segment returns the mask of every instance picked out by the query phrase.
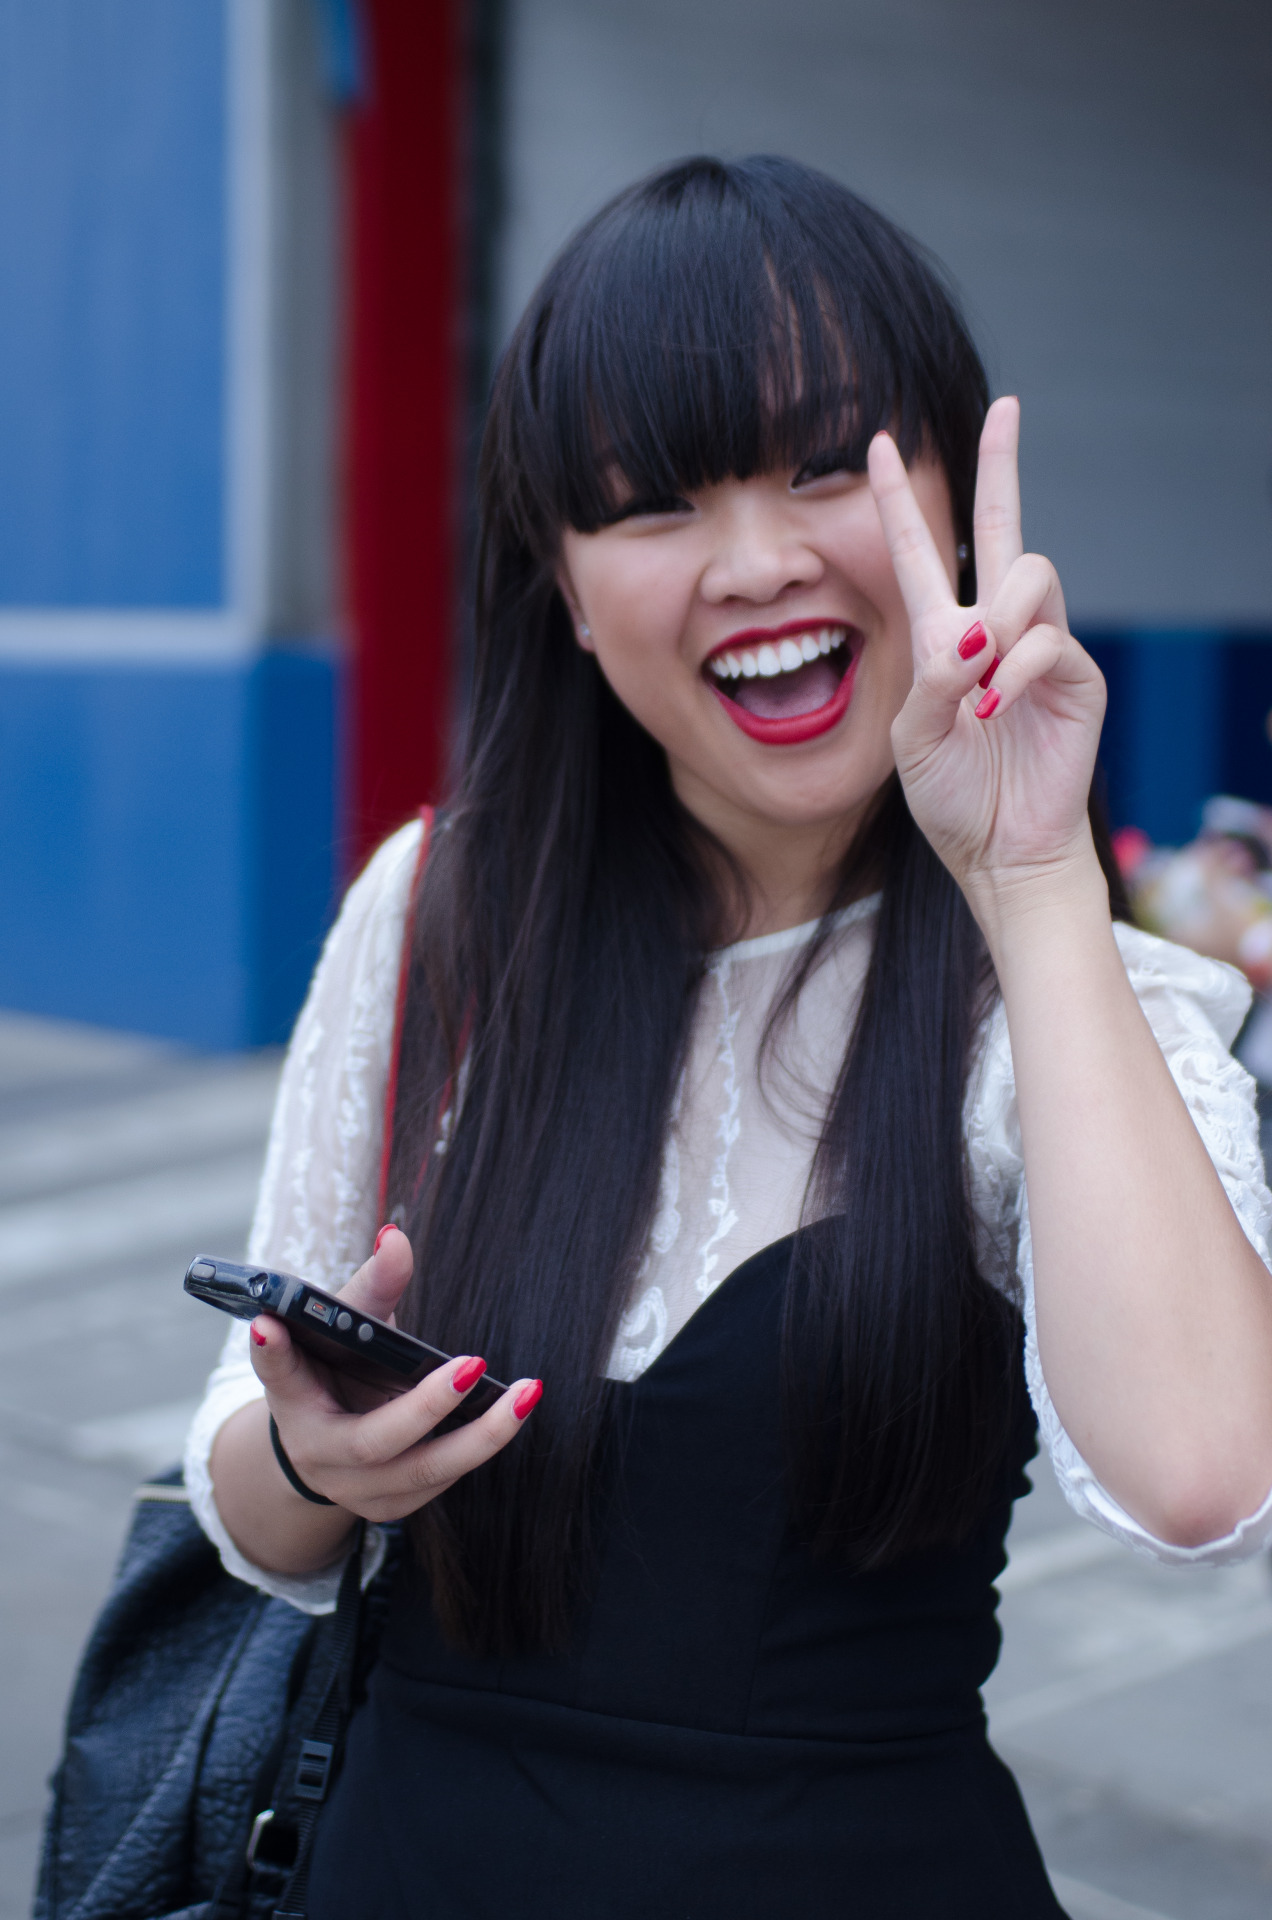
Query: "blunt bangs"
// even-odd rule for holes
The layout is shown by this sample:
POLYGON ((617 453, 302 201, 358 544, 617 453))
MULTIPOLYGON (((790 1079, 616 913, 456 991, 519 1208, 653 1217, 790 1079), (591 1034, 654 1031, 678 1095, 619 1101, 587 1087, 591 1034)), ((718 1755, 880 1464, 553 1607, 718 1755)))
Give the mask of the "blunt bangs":
POLYGON ((894 432, 907 462, 924 448, 939 458, 949 478, 960 539, 969 533, 977 438, 988 397, 983 369, 952 296, 917 245, 831 178, 789 160, 762 156, 731 164, 701 157, 678 163, 630 189, 595 216, 553 265, 512 341, 501 378, 511 374, 519 390, 517 463, 524 478, 523 525, 542 552, 565 526, 594 532, 631 499, 659 502, 724 480, 778 470, 864 470, 870 437, 883 426, 894 432))

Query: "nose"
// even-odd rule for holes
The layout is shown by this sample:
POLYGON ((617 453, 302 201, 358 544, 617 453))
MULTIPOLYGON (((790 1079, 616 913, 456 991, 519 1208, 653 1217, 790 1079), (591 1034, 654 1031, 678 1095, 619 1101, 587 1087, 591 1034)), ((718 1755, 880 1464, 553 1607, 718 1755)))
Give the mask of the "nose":
POLYGON ((815 585, 823 576, 824 564, 819 555, 781 514, 760 501, 738 501, 730 513, 721 516, 717 542, 699 583, 702 595, 710 604, 721 605, 735 599, 763 605, 779 600, 785 592, 815 585))

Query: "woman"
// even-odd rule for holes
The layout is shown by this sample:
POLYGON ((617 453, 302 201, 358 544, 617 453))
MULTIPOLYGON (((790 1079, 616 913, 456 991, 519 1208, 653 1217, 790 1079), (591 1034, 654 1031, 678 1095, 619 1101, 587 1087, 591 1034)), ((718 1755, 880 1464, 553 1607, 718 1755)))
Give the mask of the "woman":
POLYGON ((1101 675, 1070 635, 1053 567, 1021 550, 1014 400, 995 402, 953 301, 911 242, 832 181, 788 161, 686 162, 623 194, 567 247, 529 307, 498 372, 484 447, 477 662, 466 764, 412 906, 420 827, 389 840, 352 890, 323 958, 285 1070, 251 1256, 334 1285, 460 1356, 391 1406, 350 1412, 270 1319, 232 1340, 192 1433, 186 1469, 198 1512, 234 1572, 313 1610, 330 1604, 355 1517, 405 1521, 411 1552, 314 1858, 313 1915, 629 1915, 1041 1915, 1058 1913, 1012 1780, 988 1749, 978 1691, 998 1652, 992 1584, 1037 1419, 1073 1506, 1163 1560, 1228 1560, 1272 1536, 1272 1293, 1264 1260, 1269 1219, 1249 1081, 1225 1052, 1248 1001, 1235 974, 1112 921, 1106 842, 1087 805, 1104 703, 1101 675), (370 1256, 403 927, 410 957, 386 1163, 391 1220, 370 1256), (486 1363, 514 1386, 480 1421, 430 1438, 486 1363), (294 1472, 325 1506, 290 1486, 271 1452, 266 1396, 294 1472))

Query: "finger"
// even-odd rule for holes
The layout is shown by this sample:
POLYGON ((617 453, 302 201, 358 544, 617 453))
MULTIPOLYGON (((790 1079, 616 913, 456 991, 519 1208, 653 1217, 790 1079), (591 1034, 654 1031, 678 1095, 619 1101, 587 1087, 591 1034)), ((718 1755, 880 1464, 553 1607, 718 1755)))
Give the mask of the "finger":
POLYGON ((366 1468, 385 1465, 427 1438, 439 1424, 452 1415, 485 1372, 485 1361, 475 1356, 458 1356, 432 1371, 411 1389, 352 1419, 343 1421, 324 1442, 332 1463, 366 1468))
POLYGON ((1050 561, 1039 555, 1028 554, 1019 557, 1011 566, 991 599, 984 606, 983 622, 998 655, 1004 658, 1036 622, 1062 628, 1067 628, 1067 616, 1059 578, 1050 561))
POLYGON ((290 1399, 269 1394, 291 1462, 311 1486, 362 1512, 358 1501, 369 1494, 377 1496, 401 1487, 402 1474, 383 1479, 384 1470, 418 1450, 439 1423, 453 1413, 485 1373, 485 1362, 476 1356, 457 1356, 436 1369, 407 1393, 397 1396, 369 1412, 352 1413, 334 1401, 321 1406, 298 1395, 290 1399))
POLYGON ((869 479, 901 592, 913 627, 928 613, 955 605, 954 591, 930 530, 914 494, 904 463, 892 437, 882 432, 875 435, 868 452, 869 479))
POLYGON ((402 1492, 435 1495, 490 1459, 519 1435, 542 1394, 542 1381, 525 1379, 515 1382, 498 1401, 479 1418, 454 1431, 423 1443, 399 1462, 404 1472, 402 1492))
POLYGON ((1079 681, 1087 677, 1085 657, 1066 629, 1044 624, 1034 624, 1001 663, 991 686, 975 706, 975 717, 983 722, 994 720, 1007 712, 1031 685, 1043 679, 1079 681))
POLYGON ((252 1322, 249 1331, 249 1353, 253 1369, 265 1388, 272 1410, 336 1413, 342 1409, 323 1377, 294 1342, 282 1321, 269 1314, 261 1314, 252 1322))
POLYGON ((409 1283, 413 1273, 413 1255, 408 1237, 391 1222, 380 1229, 372 1255, 340 1290, 342 1297, 361 1310, 384 1320, 390 1319, 409 1283))
POLYGON ((1017 398, 1007 397, 995 401, 987 412, 980 440, 973 521, 978 601, 985 605, 997 590, 1011 565, 1022 553, 1018 458, 1020 410, 1017 398))
POLYGON ((976 622, 957 645, 934 652, 917 670, 911 691, 893 727, 892 735, 899 765, 913 765, 941 744, 957 722, 963 701, 974 688, 992 654, 983 627, 976 622))

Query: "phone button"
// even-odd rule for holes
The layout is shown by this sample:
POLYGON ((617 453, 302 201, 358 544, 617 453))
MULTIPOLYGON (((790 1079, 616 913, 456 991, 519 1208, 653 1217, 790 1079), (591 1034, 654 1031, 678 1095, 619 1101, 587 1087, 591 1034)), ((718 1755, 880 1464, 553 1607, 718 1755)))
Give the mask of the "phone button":
POLYGON ((337 1315, 335 1324, 338 1329, 342 1331, 347 1331, 352 1325, 352 1316, 346 1311, 341 1310, 337 1315))
POLYGON ((357 1336, 360 1341, 364 1342, 368 1342, 373 1339, 375 1330, 371 1324, 363 1322, 358 1328, 357 1336))

